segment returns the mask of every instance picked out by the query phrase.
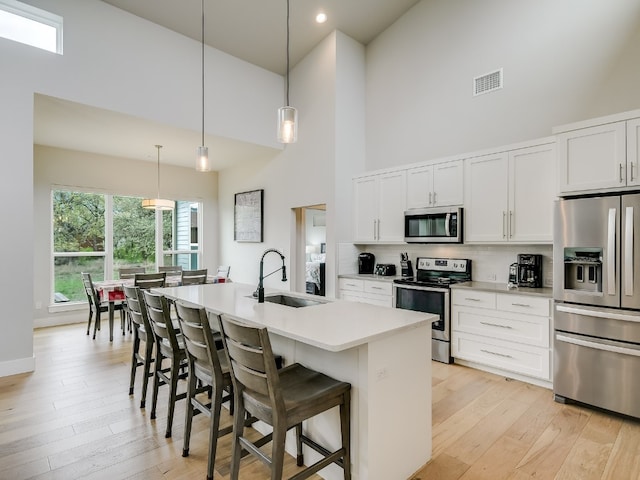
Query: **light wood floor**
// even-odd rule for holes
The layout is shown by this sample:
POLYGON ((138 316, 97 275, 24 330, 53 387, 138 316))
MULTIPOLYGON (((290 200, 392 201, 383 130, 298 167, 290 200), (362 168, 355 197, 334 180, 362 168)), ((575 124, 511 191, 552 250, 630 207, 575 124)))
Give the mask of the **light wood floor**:
MULTIPOLYGON (((148 399, 149 411, 140 410, 140 377, 133 397, 128 395, 131 337, 116 335, 113 344, 108 343, 108 330, 103 330, 95 341, 85 335, 83 325, 38 329, 33 336, 37 368, 35 373, 0 378, 0 479, 87 479, 184 480, 205 477, 208 421, 202 414, 195 418, 189 458, 182 458, 183 400, 177 406, 172 439, 164 439, 166 420, 166 386, 160 396, 157 420, 149 420, 151 387, 148 399)), ((456 365, 445 365, 433 362, 433 459, 411 480, 536 479, 599 479, 640 480, 640 422, 630 420, 575 406, 554 403, 549 390, 456 365)), ((228 480, 229 436, 220 439, 215 480, 228 480)), ((267 469, 259 461, 249 458, 242 460, 241 479, 268 478, 267 469)), ((296 469, 294 460, 287 457, 287 474, 291 475, 296 469)))

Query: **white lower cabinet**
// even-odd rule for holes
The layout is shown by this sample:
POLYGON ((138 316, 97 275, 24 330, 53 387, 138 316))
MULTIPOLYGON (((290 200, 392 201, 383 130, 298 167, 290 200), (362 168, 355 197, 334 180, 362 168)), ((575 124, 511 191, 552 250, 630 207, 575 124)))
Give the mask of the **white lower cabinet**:
POLYGON ((393 286, 391 282, 387 281, 366 280, 362 279, 343 278, 339 278, 339 295, 340 299, 381 306, 393 307, 393 286))
POLYGON ((550 299, 542 297, 499 293, 462 289, 452 289, 452 356, 455 358, 537 379, 547 382, 551 380, 551 364, 550 299))

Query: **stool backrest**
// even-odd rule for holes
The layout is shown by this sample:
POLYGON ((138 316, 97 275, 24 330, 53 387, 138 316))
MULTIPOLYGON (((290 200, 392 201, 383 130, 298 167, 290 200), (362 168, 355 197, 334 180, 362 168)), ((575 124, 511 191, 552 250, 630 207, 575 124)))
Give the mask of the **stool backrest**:
POLYGON ((159 273, 139 273, 134 276, 134 285, 140 287, 141 289, 158 288, 164 287, 166 282, 166 272, 159 273))
POLYGON ((207 279, 208 269, 202 269, 198 270, 183 270, 181 273, 181 284, 186 285, 205 284, 207 279))
POLYGON ((124 291, 127 304, 132 322, 136 325, 136 328, 144 327, 144 329, 150 336, 153 335, 152 327, 148 317, 147 309, 139 287, 131 286, 124 286, 124 291))
POLYGON ((232 374, 233 383, 237 395, 241 395, 245 392, 250 395, 255 394, 269 398, 274 414, 279 413, 284 414, 285 410, 283 398, 280 389, 279 377, 267 329, 255 327, 245 324, 223 313, 220 317, 220 324, 224 347, 232 374))
POLYGON ((134 278, 136 274, 145 273, 145 268, 143 267, 132 267, 128 268, 121 268, 118 270, 119 278, 120 279, 134 278))
POLYGON ((169 304, 166 298, 162 295, 152 293, 147 290, 141 290, 146 306, 148 315, 156 340, 158 347, 168 344, 172 351, 176 351, 180 350, 177 338, 177 333, 170 316, 169 304))
POLYGON ((183 268, 181 265, 176 265, 172 266, 159 266, 158 268, 158 272, 166 272, 167 275, 178 275, 182 272, 183 268))
POLYGON ((200 369, 211 373, 216 386, 223 387, 223 374, 222 367, 216 346, 208 316, 206 310, 201 307, 194 307, 178 301, 175 305, 181 331, 183 335, 186 349, 189 359, 190 368, 200 369))

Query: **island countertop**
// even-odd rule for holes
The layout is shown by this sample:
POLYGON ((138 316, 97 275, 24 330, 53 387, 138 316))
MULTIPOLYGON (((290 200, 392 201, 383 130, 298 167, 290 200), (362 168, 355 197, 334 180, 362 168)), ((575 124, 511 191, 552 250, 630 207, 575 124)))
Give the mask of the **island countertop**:
POLYGON ((304 294, 267 289, 265 294, 283 294, 320 301, 321 304, 297 308, 267 302, 260 304, 251 296, 256 286, 237 283, 223 283, 152 289, 174 300, 180 300, 204 307, 211 313, 220 314, 227 314, 257 325, 265 326, 272 333, 329 351, 338 352, 435 321, 439 318, 431 314, 377 306, 304 294))

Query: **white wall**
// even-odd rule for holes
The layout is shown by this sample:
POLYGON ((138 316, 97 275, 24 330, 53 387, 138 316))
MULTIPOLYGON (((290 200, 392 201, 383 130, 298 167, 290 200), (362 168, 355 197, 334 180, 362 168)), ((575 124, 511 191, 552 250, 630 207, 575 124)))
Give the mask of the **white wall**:
POLYGON ((548 136, 553 126, 640 107, 640 68, 637 61, 640 30, 640 3, 636 0, 539 0, 535 1, 523 0, 423 0, 367 46, 367 94, 366 139, 367 169, 371 170, 421 161, 548 136), (473 98, 472 79, 499 68, 504 68, 504 89, 473 98))
MULTIPOLYGON (((51 303, 52 279, 51 256, 52 247, 51 230, 51 190, 60 187, 133 196, 156 197, 156 165, 150 162, 118 158, 36 145, 34 149, 34 167, 33 186, 35 238, 34 249, 34 306, 33 313, 36 325, 46 325, 86 318, 86 310, 72 315, 68 312, 48 313, 48 307, 51 303), (41 308, 34 308, 39 304, 41 308)), ((202 267, 215 272, 219 263, 218 236, 217 172, 203 174, 191 169, 165 165, 161 165, 161 180, 160 190, 163 198, 198 201, 203 203, 203 244, 205 248, 202 259, 202 267)))
MULTIPOLYGON (((292 212, 293 208, 322 204, 326 205, 327 220, 326 285, 327 296, 334 296, 335 286, 336 237, 349 229, 351 176, 364 165, 364 47, 340 32, 333 32, 291 71, 291 104, 299 109, 299 135, 297 143, 288 145, 281 154, 269 163, 256 162, 251 168, 243 166, 221 172, 219 185, 221 216, 221 257, 223 262, 232 263, 232 280, 257 284, 259 260, 265 248, 278 248, 285 254, 290 272, 292 238, 295 233, 295 223, 292 212), (233 241, 233 194, 257 188, 265 189, 264 243, 238 243, 233 241)), ((283 284, 275 274, 264 283, 267 287, 288 289, 292 282, 283 284)), ((273 255, 266 258, 265 273, 278 267, 279 259, 273 255)))
MULTIPOLYGON (((29 4, 51 11, 64 17, 64 55, 58 55, 0 38, 0 58, 2 62, 0 81, 0 126, 2 133, 0 156, 3 173, 0 188, 4 206, 0 218, 3 231, 0 262, 12 275, 3 279, 0 291, 3 314, 0 318, 0 376, 31 370, 34 366, 32 339, 34 296, 34 220, 33 135, 33 95, 40 93, 144 118, 149 120, 196 131, 200 130, 200 76, 194 73, 200 70, 200 44, 196 42, 96 0, 29 0, 29 4)), ((207 48, 207 132, 271 147, 278 147, 272 129, 274 113, 280 103, 283 84, 282 77, 211 49, 207 48)))

